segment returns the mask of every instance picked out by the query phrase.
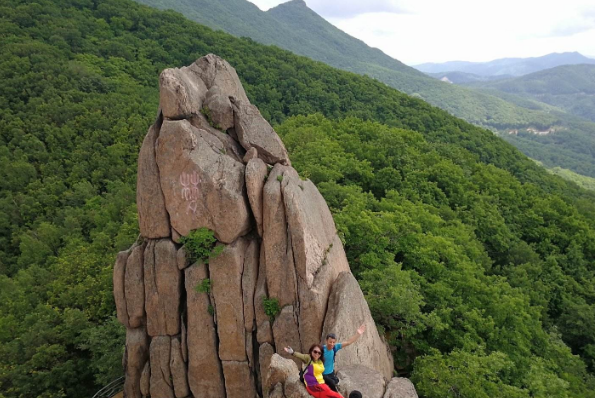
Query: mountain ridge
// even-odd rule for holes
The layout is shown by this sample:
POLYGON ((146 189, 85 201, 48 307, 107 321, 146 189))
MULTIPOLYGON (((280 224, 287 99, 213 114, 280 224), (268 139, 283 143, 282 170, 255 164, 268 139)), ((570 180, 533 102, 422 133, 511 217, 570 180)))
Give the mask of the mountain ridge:
POLYGON ((588 58, 576 51, 574 52, 552 53, 539 57, 517 58, 501 58, 486 62, 452 61, 441 63, 425 63, 412 66, 425 73, 434 73, 463 72, 483 76, 492 76, 505 75, 520 76, 563 65, 581 64, 585 63, 590 64, 595 64, 595 59, 588 58))
MULTIPOLYGON (((193 2, 186 0, 135 0, 140 3, 160 8, 171 8, 183 13, 186 17, 238 36, 246 36, 265 44, 272 44, 343 70, 369 76, 393 88, 423 100, 473 124, 501 132, 520 129, 546 130, 564 123, 564 114, 550 112, 549 108, 524 99, 506 96, 485 90, 475 90, 439 81, 384 54, 381 50, 370 47, 360 40, 352 37, 331 24, 312 10, 302 1, 292 1, 280 4, 265 12, 244 0, 197 0, 193 2), (228 21, 224 21, 226 14, 234 17, 228 21), (257 14, 257 19, 250 17, 251 13, 257 14)), ((548 145, 541 145, 531 150, 531 156, 551 167, 558 166, 578 172, 588 170, 589 175, 595 177, 595 158, 590 161, 586 168, 576 162, 567 150, 564 156, 551 156, 550 152, 557 152, 557 143, 551 140, 548 145), (553 159, 558 159, 559 163, 552 163, 553 159)), ((518 142, 514 137, 506 137, 521 146, 527 150, 527 144, 518 142)))
MULTIPOLYGON (((410 95, 416 96, 474 124, 495 129, 524 125, 542 126, 554 124, 557 120, 549 115, 518 107, 496 97, 440 82, 409 66, 384 54, 381 50, 369 47, 364 42, 349 35, 334 26, 313 11, 303 2, 289 2, 280 4, 266 12, 260 11, 271 22, 270 27, 263 23, 256 23, 243 15, 247 0, 199 0, 191 4, 186 0, 136 0, 137 2, 163 9, 168 8, 182 13, 187 17, 201 23, 210 15, 216 14, 217 21, 207 21, 206 25, 218 29, 222 29, 237 36, 248 36, 264 44, 274 44, 297 54, 303 55, 337 68, 372 77, 390 86, 410 95), (221 14, 232 14, 234 21, 242 20, 251 29, 260 29, 259 36, 252 36, 249 29, 230 22, 227 27, 221 21, 221 14), (312 30, 302 29, 303 26, 316 28, 330 34, 332 41, 326 35, 313 35, 312 30), (305 36, 294 33, 294 28, 303 32, 305 36), (292 29, 284 28, 283 23, 291 24, 292 29), (354 52, 353 48, 361 48, 363 53, 354 52), (344 52, 351 52, 351 56, 345 56, 344 52), (267 35, 266 39, 260 39, 263 34, 267 35), (378 62, 368 62, 371 58, 378 62)), ((249 12, 255 11, 254 5, 250 3, 249 12)), ((262 22, 264 17, 260 15, 258 20, 262 22)))
POLYGON ((576 65, 563 65, 517 77, 485 82, 470 82, 463 85, 469 87, 496 90, 506 93, 541 102, 558 108, 570 114, 595 122, 595 64, 580 64, 576 65))

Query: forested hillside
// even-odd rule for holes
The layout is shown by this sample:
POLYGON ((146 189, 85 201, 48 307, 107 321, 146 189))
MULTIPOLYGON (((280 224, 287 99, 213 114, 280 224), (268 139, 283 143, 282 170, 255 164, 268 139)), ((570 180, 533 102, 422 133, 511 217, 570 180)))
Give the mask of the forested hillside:
POLYGON ((489 88, 539 101, 559 108, 571 114, 579 116, 595 122, 595 65, 582 64, 584 65, 566 65, 526 75, 521 77, 486 83, 488 82, 474 84, 470 87, 489 88))
MULTIPOLYGON (((595 177, 595 157, 585 154, 585 142, 590 140, 595 127, 575 123, 568 127, 567 115, 555 108, 526 99, 494 90, 471 90, 435 80, 352 37, 333 26, 313 11, 301 0, 290 1, 263 12, 247 0, 136 0, 141 3, 164 9, 169 8, 180 12, 188 18, 238 36, 246 36, 264 44, 273 44, 338 68, 369 76, 403 92, 422 99, 474 124, 502 132, 531 129, 541 131, 556 127, 560 136, 554 140, 541 140, 541 135, 518 140, 516 136, 505 138, 526 154, 540 161, 549 168, 562 167, 584 175, 595 177)), ((556 65, 562 62, 576 62, 587 59, 579 54, 551 54, 553 55, 531 59, 512 59, 498 60, 493 67, 521 65, 521 70, 533 70, 556 65)))
POLYGON ((538 128, 548 127, 556 122, 555 118, 547 114, 519 107, 492 96, 437 81, 410 67, 338 29, 307 7, 303 0, 293 0, 279 5, 265 12, 260 11, 252 4, 245 0, 200 0, 196 1, 172 0, 137 0, 138 2, 162 9, 171 9, 180 12, 188 18, 235 35, 249 37, 261 43, 272 44, 341 69, 373 77, 396 89, 418 97, 474 124, 496 129, 532 126, 538 128))
POLYGON ((91 397, 95 389, 120 375, 124 332, 115 319, 111 276, 116 252, 129 247, 138 235, 135 200, 136 161, 140 143, 157 110, 157 77, 163 68, 187 65, 210 51, 224 57, 236 68, 250 99, 282 135, 297 171, 317 184, 334 212, 354 274, 358 277, 378 324, 392 345, 399 373, 412 377, 422 397, 594 397, 595 339, 595 195, 546 172, 506 142, 416 98, 406 96, 370 78, 340 71, 282 50, 224 34, 189 21, 178 13, 158 11, 127 0, 41 0, 34 2, 7 0, 0 5, 1 56, 0 63, 0 206, 0 397, 91 397))

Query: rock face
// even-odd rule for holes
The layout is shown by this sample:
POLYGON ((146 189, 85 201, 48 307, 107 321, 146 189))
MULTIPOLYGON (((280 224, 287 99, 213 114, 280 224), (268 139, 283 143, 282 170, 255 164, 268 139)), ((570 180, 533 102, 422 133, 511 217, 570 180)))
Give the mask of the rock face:
MULTIPOLYGON (((348 338, 363 321, 369 327, 357 343, 337 354, 337 371, 343 371, 344 385, 362 387, 357 374, 347 366, 357 364, 366 366, 377 387, 370 396, 383 396, 385 381, 392 375, 392 356, 377 332, 357 282, 352 275, 330 211, 315 185, 310 180, 302 180, 292 167, 285 147, 273 129, 247 97, 235 71, 227 62, 212 54, 201 58, 188 67, 167 69, 160 74, 160 104, 157 121, 149 128, 139 155, 137 198, 141 236, 129 250, 118 254, 113 279, 118 320, 127 328, 125 367, 125 397, 180 398, 273 397, 294 398, 310 396, 298 377, 298 362, 278 355, 287 344, 302 352, 315 343, 319 343, 324 332, 332 330, 342 338, 348 338), (192 263, 188 247, 180 246, 181 239, 193 230, 205 227, 212 230, 223 251, 216 257, 192 263)), ((391 391, 400 391, 402 384, 394 382, 391 391)))
POLYGON ((386 389, 385 394, 383 398, 418 398, 418 395, 416 391, 414 386, 409 379, 394 377, 389 383, 386 389))
POLYGON ((343 368, 336 373, 340 381, 339 385, 337 386, 339 391, 343 396, 348 397, 352 390, 356 390, 362 393, 362 396, 368 398, 383 398, 385 390, 386 383, 383 377, 379 372, 361 365, 350 365, 343 368))
POLYGON ((169 216, 165 206, 165 200, 159 184, 160 176, 155 157, 155 145, 161 124, 163 119, 160 112, 160 115, 145 137, 139 154, 137 180, 137 204, 139 219, 139 226, 141 235, 147 238, 162 238, 170 236, 169 216))
POLYGON ((367 304, 356 280, 350 272, 343 272, 335 280, 329 300, 329 309, 335 309, 328 312, 324 325, 324 336, 331 331, 339 336, 350 336, 356 334, 356 328, 363 323, 366 327, 366 331, 354 345, 338 352, 336 356, 336 364, 338 368, 350 365, 361 365, 378 370, 388 381, 393 375, 393 362, 386 345, 379 336, 367 304))
POLYGON ((244 164, 227 154, 224 143, 203 129, 197 129, 186 120, 164 120, 156 148, 156 157, 161 177, 161 186, 165 199, 165 203, 172 227, 183 236, 188 234, 191 230, 206 227, 214 231, 217 238, 224 243, 230 243, 250 230, 250 212, 245 190, 244 164))

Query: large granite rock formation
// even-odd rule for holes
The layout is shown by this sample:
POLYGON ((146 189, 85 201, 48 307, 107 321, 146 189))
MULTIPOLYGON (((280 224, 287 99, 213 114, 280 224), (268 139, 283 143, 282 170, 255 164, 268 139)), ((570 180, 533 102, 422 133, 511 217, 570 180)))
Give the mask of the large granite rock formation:
POLYGON ((164 70, 160 77, 160 106, 157 119, 149 129, 139 154, 137 197, 141 236, 129 250, 119 254, 114 269, 114 293, 119 321, 127 328, 125 363, 126 378, 125 397, 181 398, 200 397, 307 397, 307 392, 299 381, 296 363, 278 355, 286 344, 302 351, 321 340, 324 331, 331 329, 347 339, 363 321, 369 327, 358 343, 337 355, 338 369, 355 364, 364 365, 381 381, 371 396, 384 393, 384 386, 392 374, 392 356, 376 330, 361 291, 352 275, 329 209, 313 182, 301 179, 292 167, 283 143, 255 106, 251 105, 235 71, 227 62, 214 55, 207 55, 186 68, 164 70), (192 231, 204 227, 212 230, 224 251, 207 264, 191 261, 179 239, 192 231), (210 281, 210 289, 196 289, 206 278, 210 281), (275 300, 279 305, 278 313, 271 312, 275 300))

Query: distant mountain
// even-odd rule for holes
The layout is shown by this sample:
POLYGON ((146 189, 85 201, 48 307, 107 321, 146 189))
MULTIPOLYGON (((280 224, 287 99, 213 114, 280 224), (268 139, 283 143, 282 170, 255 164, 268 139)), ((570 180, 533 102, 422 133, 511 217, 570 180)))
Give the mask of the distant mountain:
POLYGON ((541 57, 525 58, 507 58, 499 59, 488 62, 477 62, 453 61, 442 63, 426 63, 414 66, 416 69, 426 73, 463 72, 483 76, 494 76, 503 75, 520 76, 563 65, 591 64, 595 64, 595 59, 588 58, 577 52, 566 52, 564 53, 553 53, 541 57))
POLYGON ((565 65, 515 78, 489 82, 474 82, 469 86, 492 89, 530 99, 551 105, 561 109, 571 114, 595 121, 595 65, 565 65))
MULTIPOLYGON (((535 159, 540 160, 550 167, 558 166, 595 177, 595 157, 581 152, 592 143, 591 132, 595 130, 595 124, 589 125, 587 134, 575 126, 560 128, 565 122, 565 114, 553 107, 525 98, 490 89, 472 89, 439 81, 393 58, 336 28, 313 11, 301 0, 293 0, 264 12, 245 0, 135 0, 141 3, 163 9, 174 9, 189 18, 215 29, 220 29, 237 36, 245 36, 262 43, 274 45, 341 69, 374 78, 389 86, 423 100, 471 123, 504 133, 506 139, 523 150, 535 159), (558 141, 542 136, 531 136, 525 131, 549 131, 555 128, 558 141), (508 136, 507 132, 519 130, 521 134, 508 136)), ((420 124, 433 124, 432 120, 419 120, 420 124)))
POLYGON ((462 84, 480 82, 484 82, 509 78, 514 77, 510 75, 486 76, 482 76, 470 73, 460 72, 456 71, 454 72, 450 72, 428 73, 426 74, 428 75, 442 81, 447 81, 456 84, 462 84))
POLYGON ((204 24, 215 29, 220 29, 237 36, 246 36, 265 44, 274 44, 280 47, 322 62, 337 68, 372 77, 396 89, 424 100, 474 124, 493 129, 512 128, 522 126, 549 126, 557 123, 557 119, 549 115, 516 106, 498 98, 479 92, 441 82, 388 56, 378 49, 367 46, 364 42, 349 35, 332 25, 309 8, 303 0, 293 0, 264 12, 245 0, 135 0, 141 3, 163 9, 171 9, 180 12, 188 18, 204 24))

